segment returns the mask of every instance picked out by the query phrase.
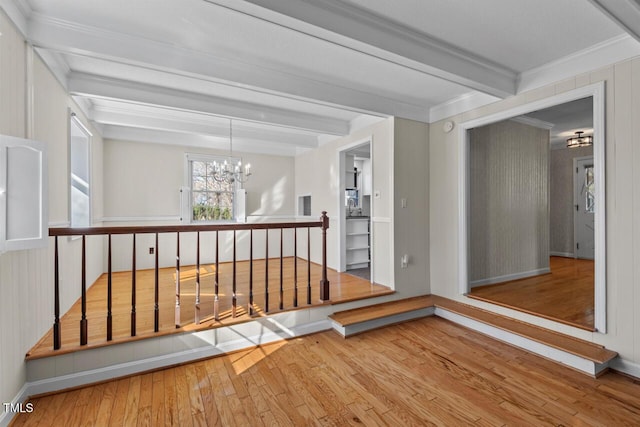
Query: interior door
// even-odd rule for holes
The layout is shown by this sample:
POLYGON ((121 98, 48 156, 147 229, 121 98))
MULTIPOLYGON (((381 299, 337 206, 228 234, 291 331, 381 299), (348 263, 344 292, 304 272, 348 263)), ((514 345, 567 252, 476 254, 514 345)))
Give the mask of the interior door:
POLYGON ((594 232, 595 192, 593 157, 576 159, 576 164, 574 174, 574 232, 575 254, 576 258, 589 259, 594 259, 594 232))

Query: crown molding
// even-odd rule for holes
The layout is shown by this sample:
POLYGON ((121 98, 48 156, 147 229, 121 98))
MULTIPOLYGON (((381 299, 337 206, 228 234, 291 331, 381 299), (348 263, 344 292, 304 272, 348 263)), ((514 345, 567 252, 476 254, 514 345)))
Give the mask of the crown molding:
POLYGON ((26 0, 0 0, 0 8, 4 10, 7 15, 24 38, 27 39, 29 19, 33 12, 30 6, 26 0))
POLYGON ((398 23, 359 7, 339 0, 321 0, 298 2, 283 2, 279 0, 248 0, 241 2, 230 0, 204 0, 207 2, 231 9, 274 24, 354 50, 455 83, 500 97, 504 97, 515 94, 517 76, 514 71, 475 54, 468 52, 409 27, 398 23), (251 7, 245 3, 250 3, 259 7, 251 7))
POLYGON ((522 124, 542 129, 549 130, 553 128, 555 124, 523 115, 521 116, 513 117, 508 120, 510 120, 522 124))
POLYGON ((627 34, 623 34, 575 53, 533 69, 521 73, 519 78, 518 93, 531 90, 588 72, 640 55, 640 43, 627 34))
POLYGON ((630 35, 640 42, 640 2, 632 0, 588 0, 596 7, 621 27, 630 35))
POLYGON ((429 112, 428 122, 431 123, 451 117, 489 104, 501 100, 498 97, 480 92, 469 92, 438 105, 431 108, 429 112))

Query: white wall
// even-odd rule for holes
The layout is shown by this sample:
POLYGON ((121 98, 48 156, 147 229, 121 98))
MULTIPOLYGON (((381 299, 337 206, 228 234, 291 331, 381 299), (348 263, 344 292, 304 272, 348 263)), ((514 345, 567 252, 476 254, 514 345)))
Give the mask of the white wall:
MULTIPOLYGON (((552 322, 522 314, 512 314, 517 317, 600 343, 618 352, 625 360, 634 363, 640 375, 640 316, 637 308, 640 304, 640 250, 640 227, 637 220, 640 215, 640 122, 636 118, 640 116, 640 57, 581 75, 446 119, 457 123, 474 119, 600 81, 606 81, 606 165, 607 299, 607 334, 591 333, 560 326, 552 322)), ((431 211, 430 238, 431 254, 431 289, 434 294, 459 300, 498 312, 505 312, 497 307, 475 302, 460 295, 458 287, 458 236, 459 152, 456 132, 446 133, 442 131, 442 122, 435 122, 430 129, 430 199, 431 211)))
MULTIPOLYGON (((68 222, 69 173, 68 168, 68 132, 69 108, 73 108, 83 121, 87 123, 63 89, 48 71, 42 62, 25 43, 23 38, 2 11, 0 15, 0 116, 0 133, 20 137, 27 137, 47 143, 49 158, 49 223, 64 225, 68 222), (27 80, 33 81, 33 103, 28 102, 27 80)), ((53 325, 53 246, 51 240, 49 249, 10 252, 0 255, 0 286, 2 290, 0 301, 0 402, 10 402, 17 396, 25 381, 26 373, 24 358, 26 353, 53 325)), ((66 310, 80 295, 80 240, 60 239, 60 250, 63 255, 74 254, 61 264, 61 309, 66 310)), ((93 197, 92 206, 94 219, 102 217, 102 140, 97 134, 92 141, 92 181, 93 197)), ((88 282, 92 283, 102 271, 101 243, 97 242, 93 251, 95 256, 88 259, 88 282)))
MULTIPOLYGON (((180 187, 185 186, 185 152, 212 155, 226 155, 226 152, 181 146, 124 141, 106 140, 104 146, 105 218, 109 226, 138 225, 180 224, 180 187)), ((243 185, 247 192, 247 213, 249 222, 291 220, 295 217, 294 176, 294 157, 240 153, 244 162, 251 163, 253 176, 243 185)), ((114 236, 112 240, 113 270, 130 270, 132 255, 132 236, 114 236)), ((136 241, 137 269, 153 268, 156 256, 149 254, 149 248, 155 246, 155 235, 139 235, 136 241)), ((174 233, 163 235, 159 238, 159 266, 175 266, 176 238, 174 233)), ((196 261, 196 233, 181 233, 181 265, 194 265, 196 261)), ((201 233, 201 263, 213 262, 215 258, 214 233, 201 233)), ((233 232, 220 232, 220 262, 232 260, 233 232)), ((249 232, 241 231, 237 233, 237 259, 247 259, 249 255, 249 232)), ((265 253, 264 231, 254 231, 254 258, 263 258, 265 253)), ((269 238, 269 257, 280 256, 279 231, 271 231, 269 238)), ((284 256, 293 255, 293 231, 284 231, 284 256)), ((300 238, 300 250, 306 252, 306 239, 300 238)))
MULTIPOLYGON (((371 198, 373 206, 371 215, 373 261, 374 267, 374 279, 376 283, 393 286, 393 175, 393 139, 394 119, 390 118, 325 144, 316 149, 297 155, 295 162, 295 195, 311 195, 311 210, 313 214, 327 211, 330 219, 330 227, 327 233, 328 248, 327 263, 330 268, 339 269, 340 204, 345 194, 339 194, 339 151, 352 146, 371 140, 372 146, 372 167, 373 171, 372 182, 374 192, 379 192, 380 198, 371 198)), ((318 262, 320 258, 319 246, 313 245, 312 260, 318 262)))

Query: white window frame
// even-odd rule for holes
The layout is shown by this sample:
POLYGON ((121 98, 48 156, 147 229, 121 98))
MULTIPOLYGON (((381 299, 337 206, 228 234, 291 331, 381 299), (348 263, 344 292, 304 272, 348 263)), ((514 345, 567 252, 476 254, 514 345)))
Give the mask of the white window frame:
POLYGON ((193 153, 185 153, 184 159, 184 185, 181 190, 182 196, 182 218, 183 222, 190 224, 224 223, 245 222, 244 207, 244 199, 245 193, 241 183, 237 181, 233 184, 232 220, 223 220, 197 221, 193 220, 193 207, 191 189, 192 191, 192 162, 196 161, 203 162, 215 162, 224 163, 225 160, 237 163, 241 158, 232 158, 221 156, 193 153))
POLYGON ((92 139, 93 135, 74 113, 70 111, 68 144, 69 150, 69 183, 68 187, 69 191, 69 223, 71 227, 81 227, 85 226, 89 227, 93 225, 92 214, 92 193, 91 189, 92 165, 92 139), (86 182, 80 183, 86 186, 86 192, 88 199, 88 213, 87 224, 80 224, 74 223, 73 194, 74 181, 73 166, 73 160, 74 156, 79 154, 74 152, 73 148, 72 139, 74 137, 73 126, 86 137, 86 150, 87 178, 86 182))

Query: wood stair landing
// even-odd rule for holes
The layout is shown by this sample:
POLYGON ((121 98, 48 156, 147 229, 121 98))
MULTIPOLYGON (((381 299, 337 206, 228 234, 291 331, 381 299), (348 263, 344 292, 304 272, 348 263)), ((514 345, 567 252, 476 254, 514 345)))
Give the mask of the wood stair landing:
POLYGON ((433 315, 435 308, 431 295, 423 296, 388 302, 334 313, 329 316, 336 331, 345 337, 350 336, 370 330, 406 321, 428 316, 433 315))
POLYGON ((596 376, 606 371, 610 361, 617 357, 617 353, 597 344, 579 339, 469 305, 437 296, 427 295, 339 312, 329 316, 336 331, 346 337, 370 330, 405 321, 433 315, 439 316, 497 339, 591 375, 596 376))

